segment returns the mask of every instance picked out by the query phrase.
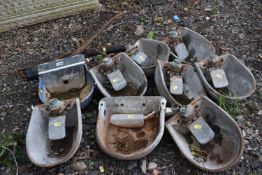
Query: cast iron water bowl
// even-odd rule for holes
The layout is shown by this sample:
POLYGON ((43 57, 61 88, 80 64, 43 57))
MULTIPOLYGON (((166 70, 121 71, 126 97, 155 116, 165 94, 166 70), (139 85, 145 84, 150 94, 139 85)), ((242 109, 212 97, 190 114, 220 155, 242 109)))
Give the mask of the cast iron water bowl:
POLYGON ((240 100, 244 99, 248 97, 254 93, 256 88, 256 83, 255 79, 249 69, 243 64, 234 56, 230 54, 219 56, 212 60, 203 60, 200 62, 195 63, 195 67, 201 79, 204 86, 211 97, 218 101, 222 96, 227 102, 231 102, 233 100, 240 100), (209 72, 213 70, 223 70, 225 73, 228 82, 228 86, 224 88, 215 88, 213 83, 209 72))
POLYGON ((240 129, 236 123, 231 116, 209 99, 204 96, 195 100, 188 106, 191 109, 185 117, 179 113, 178 113, 173 117, 168 120, 165 125, 178 147, 182 153, 192 164, 205 171, 218 172, 225 171, 229 169, 237 163, 238 163, 243 153, 244 147, 244 140, 240 129), (201 142, 205 141, 204 145, 199 143, 196 138, 198 138, 201 142), (192 123, 194 129, 190 131, 192 123), (201 133, 201 129, 208 130, 201 133), (198 123, 192 121, 194 121, 200 122, 198 123), (207 124, 210 127, 206 127, 207 124))
MULTIPOLYGON (((147 59, 146 64, 141 64, 140 66, 143 70, 147 76, 154 76, 154 75, 156 60, 159 60, 168 61, 170 54, 170 49, 167 44, 164 43, 160 41, 150 39, 140 38, 135 45, 137 46, 136 51, 141 52, 143 52, 147 57, 147 59)), ((135 53, 134 53, 129 56, 132 58, 134 57, 135 53)))
POLYGON ((142 69, 131 59, 124 53, 120 53, 111 59, 111 58, 104 63, 102 63, 95 67, 90 70, 90 72, 93 77, 95 81, 97 86, 104 96, 108 97, 115 96, 143 96, 145 93, 147 89, 147 80, 145 75, 142 69), (122 79, 120 80, 125 82, 125 86, 123 86, 119 89, 115 90, 112 85, 108 76, 110 75, 111 78, 111 76, 114 71, 114 74, 117 70, 122 75, 115 78, 113 77, 112 76, 112 81, 116 80, 116 84, 119 79, 122 79))
MULTIPOLYGON (((49 123, 50 112, 46 104, 38 105, 34 107, 32 113, 26 137, 26 148, 27 154, 30 160, 36 165, 42 167, 52 167, 63 163, 69 160, 74 155, 78 148, 80 144, 82 136, 82 118, 79 98, 75 99, 71 99, 63 101, 65 105, 64 114, 66 115, 66 119, 65 124, 66 134, 63 139, 55 140, 50 140, 48 130, 50 122, 49 123)), ((58 128, 62 123, 56 123, 58 128)))
POLYGON ((110 97, 104 98, 100 101, 99 106, 99 111, 96 128, 96 135, 97 141, 101 149, 107 154, 118 159, 129 160, 133 160, 142 158, 149 154, 159 143, 163 135, 164 131, 165 112, 166 104, 166 100, 162 97, 138 97, 132 96, 134 97, 110 97), (112 116, 120 115, 123 117, 119 118, 119 124, 111 124, 114 123, 118 123, 118 121, 112 120, 112 116), (144 118, 138 120, 137 116, 145 116, 145 120, 144 118), (122 125, 127 124, 130 126, 120 126, 122 121, 122 125), (125 118, 125 120, 121 119, 125 118))
POLYGON ((201 83, 201 81, 194 69, 195 68, 190 65, 184 64, 176 64, 169 62, 162 61, 158 61, 158 63, 156 67, 155 76, 155 80, 158 91, 160 95, 165 97, 169 103, 170 104, 184 105, 188 104, 194 99, 202 94, 205 94, 205 91, 201 83), (177 77, 181 77, 182 81, 183 81, 182 88, 182 94, 176 95, 177 94, 174 95, 170 93, 170 81, 170 76, 172 76, 173 75, 177 77))
POLYGON ((48 104, 49 100, 53 98, 58 98, 62 100, 73 98, 79 98, 81 103, 81 108, 85 108, 91 101, 93 96, 94 88, 94 82, 92 77, 87 68, 84 56, 82 55, 75 55, 77 56, 68 57, 63 59, 41 64, 38 67, 39 80, 38 93, 40 99, 44 104, 48 104))
POLYGON ((189 57, 185 60, 191 62, 195 62, 200 61, 204 59, 213 59, 213 58, 215 55, 215 50, 212 44, 203 36, 196 32, 185 27, 182 27, 178 29, 179 36, 180 34, 183 42, 187 48, 189 53, 189 57))

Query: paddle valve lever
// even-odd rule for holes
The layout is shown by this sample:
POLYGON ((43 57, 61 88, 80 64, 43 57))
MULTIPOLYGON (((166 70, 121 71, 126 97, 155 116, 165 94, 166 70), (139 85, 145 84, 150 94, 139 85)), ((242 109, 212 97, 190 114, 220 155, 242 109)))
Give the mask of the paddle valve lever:
POLYGON ((117 126, 127 128, 140 128, 144 126, 144 120, 145 120, 154 116, 155 112, 154 110, 153 112, 145 116, 143 115, 145 114, 113 114, 110 119, 110 123, 117 126))
POLYGON ((66 116, 64 115, 62 115, 62 111, 63 111, 65 107, 64 102, 54 98, 55 99, 51 99, 48 105, 48 109, 50 110, 49 122, 48 127, 48 136, 50 140, 58 140, 62 139, 66 137, 66 127, 65 129, 66 116))
POLYGON ((117 91, 121 90, 127 86, 127 82, 119 69, 116 70, 109 74, 107 74, 107 76, 112 85, 114 90, 117 91))

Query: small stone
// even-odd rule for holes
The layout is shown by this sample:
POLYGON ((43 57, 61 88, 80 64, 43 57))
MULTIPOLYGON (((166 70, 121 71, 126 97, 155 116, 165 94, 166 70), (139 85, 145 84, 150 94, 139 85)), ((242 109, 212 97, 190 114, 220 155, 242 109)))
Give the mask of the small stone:
POLYGON ((243 115, 238 115, 240 116, 236 116, 236 119, 238 123, 241 123, 245 121, 245 119, 243 115))
POLYGON ((84 171, 87 167, 87 166, 84 162, 80 161, 81 162, 76 162, 72 164, 71 163, 71 167, 73 170, 80 171, 84 171))
POLYGON ((135 34, 138 36, 143 34, 144 33, 144 29, 142 25, 138 25, 136 29, 135 34))
POLYGON ((259 162, 255 161, 251 163, 251 167, 254 169, 256 169, 260 166, 259 162))
POLYGON ((173 38, 176 38, 178 35, 179 34, 175 31, 173 30, 169 32, 169 36, 173 38))
POLYGON ((204 18, 208 21, 209 19, 210 21, 210 17, 209 17, 204 18))
POLYGON ((259 110, 258 115, 262 115, 262 110, 259 110))
POLYGON ((262 155, 259 155, 259 160, 258 158, 259 162, 262 162, 262 155))
POLYGON ((169 18, 166 23, 167 24, 171 24, 172 22, 171 18, 170 20, 169 18))
POLYGON ((151 170, 157 168, 157 164, 154 162, 150 162, 148 166, 148 169, 151 170))
POLYGON ((0 115, 2 117, 6 117, 7 116, 7 112, 2 112, 0 115))
POLYGON ((142 162, 141 169, 144 174, 146 174, 147 170, 147 163, 145 158, 142 162))
POLYGON ((135 161, 131 161, 133 162, 129 162, 127 168, 129 170, 131 170, 137 167, 137 162, 135 161))
POLYGON ((244 39, 245 35, 243 34, 239 34, 239 38, 242 39, 244 39))
POLYGON ((249 144, 249 141, 248 140, 244 140, 244 144, 247 145, 249 144))
POLYGON ((207 7, 203 10, 206 12, 211 12, 213 10, 209 7, 207 7))

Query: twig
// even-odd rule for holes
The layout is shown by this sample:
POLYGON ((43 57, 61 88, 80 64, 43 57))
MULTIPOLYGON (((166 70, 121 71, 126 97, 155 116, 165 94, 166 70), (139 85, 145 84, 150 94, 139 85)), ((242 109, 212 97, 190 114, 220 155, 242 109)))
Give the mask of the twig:
POLYGON ((16 167, 16 175, 18 175, 18 164, 14 154, 10 149, 4 146, 0 146, 5 149, 11 153, 15 163, 16 167))
POLYGON ((122 22, 118 23, 114 25, 110 25, 105 31, 107 31, 111 30, 116 27, 123 24, 125 22, 122 22))
POLYGON ((148 119, 152 117, 153 117, 154 114, 156 114, 156 111, 154 111, 144 117, 144 119, 148 119))
POLYGON ((180 61, 186 63, 184 64, 188 64, 193 65, 193 64, 188 62, 181 59, 172 52, 169 53, 176 59, 180 61))
POLYGON ((126 15, 126 12, 122 12, 118 14, 113 17, 102 26, 95 34, 84 43, 83 43, 81 47, 76 50, 73 54, 80 54, 85 51, 88 46, 89 48, 89 46, 93 41, 96 38, 105 30, 109 27, 111 23, 112 23, 117 19, 124 15, 125 13, 126 15))
MULTIPOLYGON (((84 43, 80 46, 82 47, 76 48, 78 49, 76 51, 72 51, 68 53, 63 54, 56 59, 62 59, 62 58, 74 55, 80 54, 84 52, 87 48, 92 43, 94 39, 98 37, 101 33, 109 27, 110 27, 111 23, 112 23, 117 19, 126 14, 126 12, 118 12, 118 14, 117 14, 104 24, 94 35, 85 42, 82 41, 84 40, 80 40, 84 43)), ((78 47, 78 43, 77 42, 77 47, 78 47)))

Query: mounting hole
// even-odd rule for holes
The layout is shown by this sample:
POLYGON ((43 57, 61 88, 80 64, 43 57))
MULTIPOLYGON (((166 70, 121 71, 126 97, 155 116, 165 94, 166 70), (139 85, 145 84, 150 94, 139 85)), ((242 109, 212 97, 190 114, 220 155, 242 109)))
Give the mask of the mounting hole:
POLYGON ((142 106, 145 107, 145 103, 143 103, 142 106))
POLYGON ((120 104, 122 108, 124 105, 123 103, 120 104))
POLYGON ((65 84, 68 84, 70 82, 67 80, 63 80, 64 85, 65 84))

